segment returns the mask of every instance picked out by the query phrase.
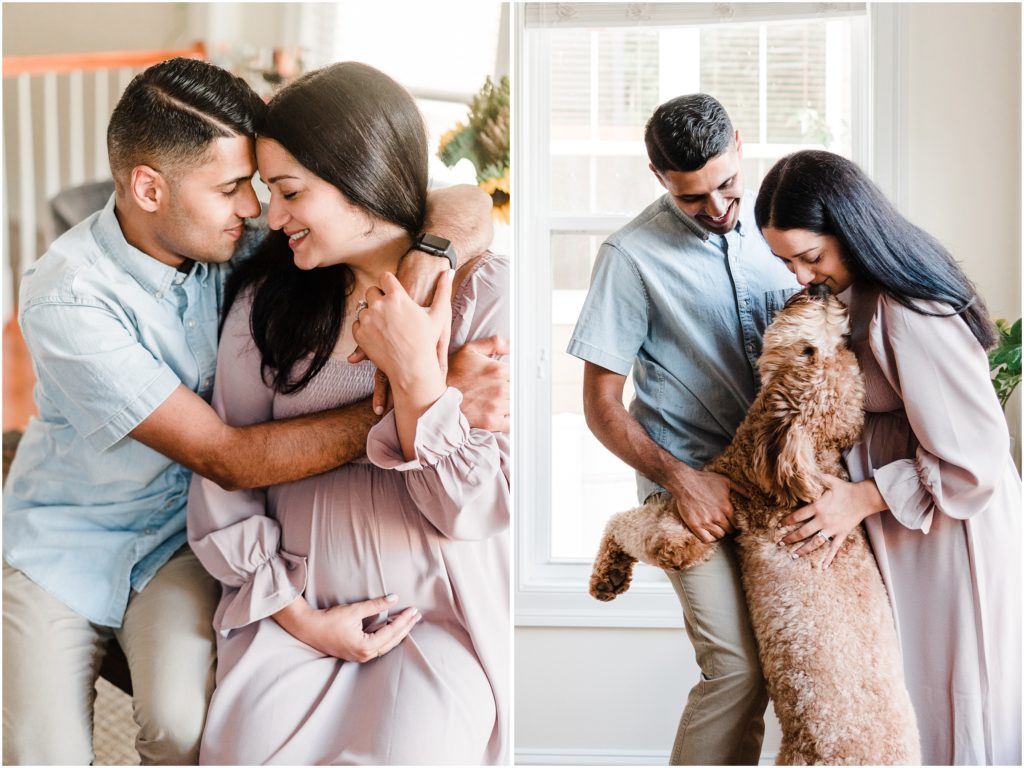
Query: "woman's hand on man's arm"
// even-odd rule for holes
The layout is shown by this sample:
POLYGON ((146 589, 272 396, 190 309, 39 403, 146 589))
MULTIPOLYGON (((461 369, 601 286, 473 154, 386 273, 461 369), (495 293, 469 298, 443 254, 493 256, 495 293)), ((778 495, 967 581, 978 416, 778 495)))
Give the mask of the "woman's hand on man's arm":
MULTIPOLYGON (((430 191, 424 230, 449 240, 454 248, 459 266, 487 250, 493 238, 493 223, 491 215, 492 198, 476 186, 463 184, 430 191)), ((438 279, 451 267, 446 258, 411 249, 400 260, 396 275, 403 288, 415 302, 426 307, 432 303, 438 279)), ((388 397, 388 383, 386 377, 376 376, 373 396, 374 412, 379 415, 384 414, 388 397)), ((438 340, 437 351, 442 372, 446 370, 450 328, 446 327, 438 340)), ((349 362, 356 363, 368 358, 361 348, 357 347, 349 357, 349 362)))

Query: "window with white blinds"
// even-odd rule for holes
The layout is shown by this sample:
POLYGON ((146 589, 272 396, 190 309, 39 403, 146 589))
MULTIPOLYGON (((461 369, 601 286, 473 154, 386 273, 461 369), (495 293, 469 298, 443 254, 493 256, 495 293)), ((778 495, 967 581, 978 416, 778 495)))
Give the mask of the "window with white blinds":
POLYGON ((514 188, 521 192, 522 226, 517 230, 521 291, 530 291, 532 311, 517 322, 518 388, 533 395, 517 400, 516 443, 530 446, 516 457, 519 590, 516 598, 520 623, 563 623, 557 615, 575 611, 579 623, 616 623, 612 615, 646 617, 650 625, 678 624, 679 609, 662 574, 644 567, 628 594, 597 611, 585 591, 590 565, 608 516, 636 504, 635 473, 606 450, 586 428, 582 404, 582 362, 564 352, 587 291, 594 259, 603 239, 664 192, 648 168, 642 129, 656 106, 674 96, 701 91, 721 100, 743 138, 744 183, 752 191, 775 160, 801 147, 827 148, 863 162, 857 151, 865 145, 867 119, 856 91, 866 80, 864 6, 834 4, 834 14, 814 12, 822 6, 752 5, 652 4, 530 4, 519 13, 520 61, 515 99, 522 139, 514 188), (722 7, 735 9, 723 18, 722 7))

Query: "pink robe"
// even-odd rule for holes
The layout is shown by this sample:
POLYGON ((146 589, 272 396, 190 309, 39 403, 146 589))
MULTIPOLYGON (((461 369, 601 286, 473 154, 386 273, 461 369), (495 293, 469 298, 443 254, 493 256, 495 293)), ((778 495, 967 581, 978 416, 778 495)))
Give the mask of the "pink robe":
MULTIPOLYGON (((267 489, 229 492, 198 476, 193 479, 188 508, 189 541, 201 562, 223 585, 223 595, 213 622, 218 632, 217 684, 203 735, 200 760, 203 764, 472 764, 508 762, 509 672, 509 457, 507 436, 470 428, 459 408, 461 393, 450 388, 418 421, 415 460, 403 461, 392 412, 370 431, 367 457, 321 475, 267 489), (419 608, 424 618, 401 644, 380 658, 359 665, 325 656, 291 636, 269 616, 302 595, 314 607, 323 608, 390 594, 400 596, 392 615, 411 605, 419 608)), ((213 400, 214 409, 230 424, 245 425, 317 411, 366 398, 372 390, 373 365, 333 358, 303 391, 287 396, 274 393, 260 378, 260 357, 249 332, 250 296, 244 295, 233 306, 223 329, 213 400)), ((471 339, 508 333, 508 263, 503 257, 485 255, 458 289, 453 308, 452 350, 471 339)))
MULTIPOLYGON (((918 719, 924 764, 1021 764, 1021 482, 1010 455, 1007 425, 991 384, 986 355, 960 317, 930 317, 913 312, 875 290, 855 287, 844 296, 851 309, 852 343, 865 375, 867 412, 862 440, 846 458, 854 482, 873 476, 890 510, 866 519, 867 532, 891 600, 901 644, 906 681, 918 719)), ((931 312, 949 312, 946 304, 922 303, 931 312)))

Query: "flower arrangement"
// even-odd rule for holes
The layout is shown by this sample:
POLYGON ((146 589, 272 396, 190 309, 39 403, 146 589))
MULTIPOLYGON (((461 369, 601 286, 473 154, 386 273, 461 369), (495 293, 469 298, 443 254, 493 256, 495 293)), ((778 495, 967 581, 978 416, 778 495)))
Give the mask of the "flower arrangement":
POLYGON ((999 336, 997 344, 988 354, 992 378, 1001 406, 1005 407, 1006 403, 1020 382, 1022 373, 1021 318, 1011 325, 1006 319, 996 319, 995 323, 999 336))
POLYGON ((463 158, 470 160, 476 171, 478 185, 492 197, 495 218, 508 222, 510 217, 510 180, 509 175, 510 153, 510 91, 508 78, 503 76, 496 87, 489 76, 480 91, 472 99, 466 124, 460 122, 441 138, 437 156, 450 168, 463 158))

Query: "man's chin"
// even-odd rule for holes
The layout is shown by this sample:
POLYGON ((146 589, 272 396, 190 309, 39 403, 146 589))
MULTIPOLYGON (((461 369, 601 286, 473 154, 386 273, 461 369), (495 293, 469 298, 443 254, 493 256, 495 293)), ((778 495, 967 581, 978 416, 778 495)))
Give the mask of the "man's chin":
POLYGON ((707 217, 702 216, 698 218, 699 223, 710 232, 720 235, 725 235, 732 231, 735 227, 738 217, 737 215, 738 207, 734 204, 725 218, 721 223, 716 223, 707 217))
POLYGON ((235 255, 237 249, 233 248, 229 251, 218 253, 210 253, 198 254, 193 261, 210 264, 216 264, 225 263, 231 260, 235 255))

